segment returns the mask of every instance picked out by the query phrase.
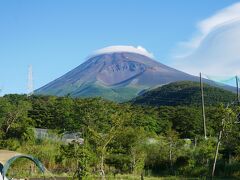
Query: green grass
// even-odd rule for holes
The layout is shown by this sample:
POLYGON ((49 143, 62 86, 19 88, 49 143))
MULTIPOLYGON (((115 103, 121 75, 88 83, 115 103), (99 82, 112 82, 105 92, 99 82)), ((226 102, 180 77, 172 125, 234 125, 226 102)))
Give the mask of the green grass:
MULTIPOLYGON (((198 177, 194 178, 189 178, 176 176, 158 177, 150 176, 146 176, 145 175, 144 180, 211 180, 235 180, 240 179, 240 178, 212 178, 207 178, 203 177, 203 178, 198 177)), ((140 175, 124 174, 122 175, 115 175, 117 176, 109 175, 105 176, 105 179, 108 180, 140 180, 141 178, 141 176, 140 175)), ((72 180, 72 177, 66 175, 60 176, 62 175, 55 175, 51 176, 39 176, 28 178, 34 180, 46 179, 64 180, 72 180)), ((83 179, 86 180, 101 180, 101 177, 96 175, 92 175, 85 178, 83 179)), ((75 179, 77 179, 76 177, 75 179)))

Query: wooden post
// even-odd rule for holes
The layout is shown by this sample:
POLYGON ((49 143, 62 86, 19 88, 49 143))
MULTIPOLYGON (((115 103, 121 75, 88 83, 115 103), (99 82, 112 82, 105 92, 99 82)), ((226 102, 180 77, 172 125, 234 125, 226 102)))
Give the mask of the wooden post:
POLYGON ((200 82, 201 92, 202 106, 202 112, 203 122, 204 134, 204 138, 207 139, 206 126, 206 121, 205 112, 204 97, 203 84, 202 79, 202 75, 200 72, 200 82))
POLYGON ((214 177, 214 176, 216 165, 217 160, 218 156, 219 148, 222 136, 222 134, 224 130, 224 119, 222 119, 222 128, 219 133, 218 140, 215 153, 214 162, 212 170, 212 177, 214 177))

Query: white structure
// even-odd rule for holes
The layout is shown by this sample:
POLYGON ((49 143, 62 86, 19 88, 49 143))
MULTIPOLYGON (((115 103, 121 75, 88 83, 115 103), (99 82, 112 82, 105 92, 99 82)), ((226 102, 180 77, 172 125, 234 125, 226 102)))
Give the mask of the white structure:
POLYGON ((28 96, 31 96, 33 93, 33 74, 32 65, 30 65, 28 69, 28 93, 27 91, 28 96))

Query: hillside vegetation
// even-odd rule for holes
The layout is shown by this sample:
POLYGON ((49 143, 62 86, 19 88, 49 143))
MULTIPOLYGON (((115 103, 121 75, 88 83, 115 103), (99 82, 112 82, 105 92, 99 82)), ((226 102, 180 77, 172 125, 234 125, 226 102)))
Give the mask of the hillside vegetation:
MULTIPOLYGON (((238 106, 232 109, 221 106, 212 106, 206 107, 207 140, 203 139, 203 134, 201 108, 197 106, 165 106, 157 107, 141 106, 129 104, 120 104, 98 98, 74 99, 67 97, 41 96, 7 95, 0 98, 0 149, 8 149, 32 155, 40 159, 47 168, 52 172, 60 174, 63 173, 71 176, 75 175, 80 179, 87 176, 94 176, 120 174, 131 174, 140 178, 140 175, 170 176, 177 175, 181 177, 198 177, 209 176, 211 171, 216 144, 216 139, 221 128, 221 119, 228 120, 228 124, 223 134, 223 138, 221 144, 221 149, 216 169, 216 176, 236 176, 240 173, 239 169, 240 165, 239 126, 235 124, 237 114, 240 112, 238 106), (82 145, 75 142, 68 144, 54 141, 50 139, 37 140, 32 129, 36 127, 49 129, 60 136, 66 132, 80 132, 84 142, 82 145)), ((21 162, 15 165, 16 169, 30 166, 21 162)))
MULTIPOLYGON (((188 81, 183 81, 179 82, 176 82, 165 85, 146 92, 131 101, 135 104, 155 106, 166 106, 189 105, 193 106, 197 105, 201 105, 201 96, 200 83, 188 81)), ((205 105, 208 106, 216 105, 221 103, 226 104, 235 100, 237 96, 233 93, 229 91, 216 87, 211 86, 206 84, 204 84, 204 93, 205 105)))

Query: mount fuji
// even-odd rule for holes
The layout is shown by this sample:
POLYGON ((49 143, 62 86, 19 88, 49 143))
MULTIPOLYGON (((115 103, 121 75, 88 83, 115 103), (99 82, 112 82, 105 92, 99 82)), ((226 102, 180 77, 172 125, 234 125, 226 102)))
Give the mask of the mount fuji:
POLYGON ((38 89, 33 93, 37 94, 63 96, 69 95, 73 97, 103 97, 103 98, 120 102, 127 101, 137 96, 146 90, 169 83, 179 81, 198 81, 199 78, 167 66, 153 59, 152 54, 141 47, 125 46, 111 46, 99 50, 90 55, 84 63, 57 79, 38 89))

